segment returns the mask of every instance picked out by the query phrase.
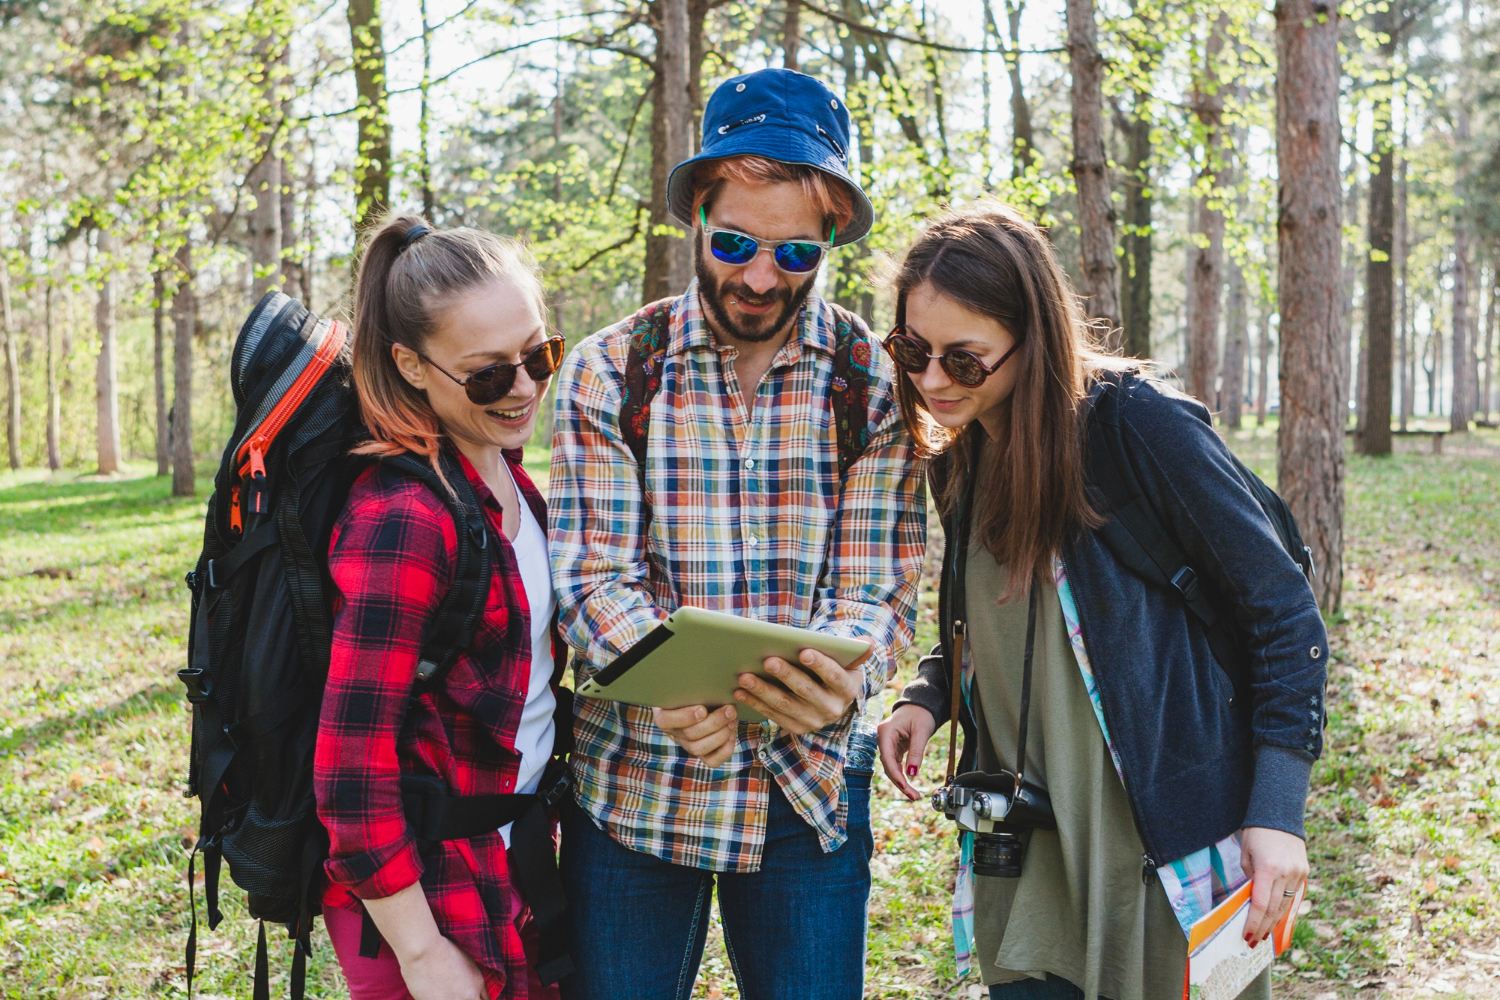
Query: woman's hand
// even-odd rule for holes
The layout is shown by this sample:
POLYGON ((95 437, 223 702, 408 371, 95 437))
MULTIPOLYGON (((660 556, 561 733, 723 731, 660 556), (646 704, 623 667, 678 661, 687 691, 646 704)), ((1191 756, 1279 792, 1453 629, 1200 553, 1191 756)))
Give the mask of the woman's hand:
POLYGON ((1247 827, 1241 831, 1242 865, 1252 880, 1251 903, 1245 929, 1246 942, 1253 945, 1265 939, 1291 906, 1295 892, 1306 879, 1309 870, 1305 841, 1293 834, 1269 828, 1247 827))
POLYGON ((408 957, 398 956, 403 980, 413 1000, 488 1000, 489 996, 482 973, 477 965, 448 938, 438 935, 426 949, 408 957))
POLYGON ((917 775, 927 744, 937 727, 935 718, 927 709, 915 704, 908 703, 897 708, 890 717, 879 724, 877 734, 881 763, 887 776, 909 800, 916 801, 922 795, 910 783, 908 779, 917 775))
POLYGON ((389 896, 363 900, 364 906, 385 941, 397 958, 407 990, 415 1000, 488 1000, 488 993, 479 967, 438 929, 420 882, 411 884, 389 896))

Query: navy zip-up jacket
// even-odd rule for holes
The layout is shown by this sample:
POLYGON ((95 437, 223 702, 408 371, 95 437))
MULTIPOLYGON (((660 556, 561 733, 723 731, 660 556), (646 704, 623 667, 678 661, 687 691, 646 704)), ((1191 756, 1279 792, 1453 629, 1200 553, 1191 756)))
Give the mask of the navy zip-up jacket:
MULTIPOLYGON (((1311 766, 1321 751, 1328 636, 1309 584, 1245 484, 1202 404, 1154 380, 1127 373, 1117 390, 1124 393, 1117 411, 1124 441, 1144 493, 1224 612, 1231 613, 1245 654, 1242 663, 1220 665, 1201 625, 1176 591, 1148 583, 1122 566, 1096 531, 1084 530, 1066 544, 1061 556, 1078 608, 1083 635, 1149 869, 1201 849, 1246 826, 1274 828, 1304 837, 1303 816, 1311 766)), ((951 664, 947 661, 956 617, 962 621, 969 512, 961 503, 941 517, 946 541, 940 592, 941 639, 899 701, 922 705, 942 724, 949 716, 951 664)), ((938 455, 928 469, 933 496, 941 496, 950 462, 938 455)), ((963 710, 965 770, 973 765, 972 721, 963 710)), ((1108 517, 1100 491, 1089 488, 1098 512, 1108 517)))

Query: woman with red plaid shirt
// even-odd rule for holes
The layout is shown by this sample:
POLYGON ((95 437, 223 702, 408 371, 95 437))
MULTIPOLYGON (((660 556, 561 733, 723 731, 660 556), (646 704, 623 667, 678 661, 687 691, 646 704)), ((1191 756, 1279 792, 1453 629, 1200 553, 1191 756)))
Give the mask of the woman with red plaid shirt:
POLYGON ((485 611, 470 643, 439 681, 418 691, 413 686, 425 632, 453 582, 460 538, 447 502, 422 483, 375 462, 358 477, 330 540, 329 569, 336 589, 331 656, 314 767, 318 812, 331 837, 323 916, 354 1000, 466 1000, 555 997, 536 975, 536 940, 508 863, 509 826, 477 836, 434 842, 415 839, 402 807, 402 777, 436 777, 452 797, 536 792, 553 747, 558 661, 542 499, 521 466, 521 446, 529 439, 547 380, 561 361, 562 340, 548 335, 540 281, 519 245, 468 228, 437 232, 415 217, 387 220, 365 249, 355 294, 354 381, 370 440, 358 451, 376 456, 414 453, 438 464, 440 449, 452 449, 480 502, 489 528, 492 568, 485 611), (368 921, 382 940, 376 952, 368 921))

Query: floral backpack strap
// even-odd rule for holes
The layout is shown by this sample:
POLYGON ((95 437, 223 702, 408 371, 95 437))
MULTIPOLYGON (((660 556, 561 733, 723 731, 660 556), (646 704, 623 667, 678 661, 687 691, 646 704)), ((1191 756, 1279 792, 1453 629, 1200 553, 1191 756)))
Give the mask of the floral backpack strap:
POLYGON ((871 378, 872 344, 870 336, 850 312, 834 304, 836 342, 834 362, 832 405, 835 424, 840 482, 844 479, 853 463, 861 456, 868 445, 870 436, 868 409, 869 382, 871 378))
POLYGON ((671 312, 675 298, 665 298, 646 305, 632 317, 624 374, 624 381, 618 429, 635 458, 643 495, 645 491, 645 461, 651 402, 661 388, 663 366, 668 347, 671 312))

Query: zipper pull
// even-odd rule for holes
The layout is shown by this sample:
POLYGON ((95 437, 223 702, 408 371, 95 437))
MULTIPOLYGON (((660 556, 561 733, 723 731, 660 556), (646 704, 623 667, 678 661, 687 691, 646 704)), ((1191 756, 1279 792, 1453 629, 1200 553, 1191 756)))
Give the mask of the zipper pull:
POLYGON ((241 488, 237 485, 233 485, 230 491, 230 502, 228 519, 230 529, 237 535, 243 533, 243 524, 241 502, 241 488))
POLYGON ((263 448, 253 441, 249 451, 249 474, 246 485, 245 496, 245 506, 248 513, 253 516, 265 513, 267 501, 267 478, 263 448))
POLYGON ((249 461, 249 473, 252 478, 265 478, 266 472, 264 457, 264 446, 257 441, 250 444, 248 457, 249 461))
POLYGON ((1157 864, 1151 856, 1147 853, 1142 855, 1142 883, 1148 885, 1157 879, 1157 864))

